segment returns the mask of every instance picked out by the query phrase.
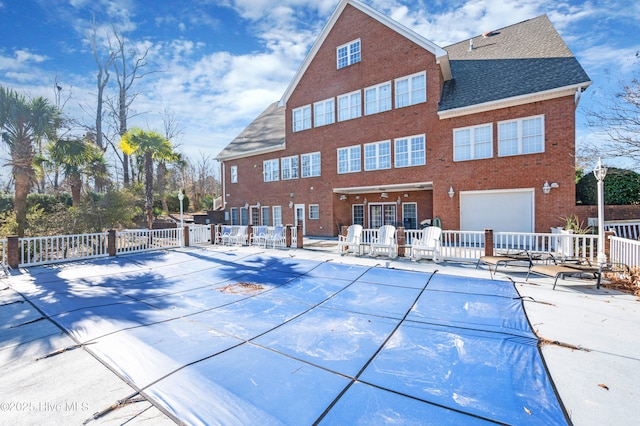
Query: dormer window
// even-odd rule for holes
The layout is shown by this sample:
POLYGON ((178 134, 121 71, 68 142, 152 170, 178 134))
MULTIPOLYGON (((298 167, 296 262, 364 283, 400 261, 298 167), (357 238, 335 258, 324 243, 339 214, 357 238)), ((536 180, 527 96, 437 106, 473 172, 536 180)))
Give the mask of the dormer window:
POLYGON ((361 61, 361 53, 360 38, 351 42, 338 47, 337 50, 337 70, 345 67, 361 61))

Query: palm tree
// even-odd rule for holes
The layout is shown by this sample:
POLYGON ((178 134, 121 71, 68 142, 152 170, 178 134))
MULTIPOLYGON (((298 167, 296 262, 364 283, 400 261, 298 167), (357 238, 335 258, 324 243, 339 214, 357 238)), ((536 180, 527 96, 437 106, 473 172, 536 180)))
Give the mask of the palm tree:
POLYGON ((82 186, 82 176, 90 173, 92 167, 96 164, 104 163, 102 151, 99 147, 94 144, 84 140, 76 139, 70 139, 68 140, 60 140, 55 143, 49 145, 48 149, 53 160, 60 165, 65 176, 69 181, 71 188, 73 206, 79 205, 82 186))
POLYGON ((35 174, 33 164, 35 154, 34 147, 34 142, 46 136, 50 135, 59 114, 57 108, 49 103, 47 99, 40 97, 29 100, 24 96, 11 89, 0 86, 0 127, 2 131, 2 139, 8 146, 11 158, 8 164, 12 166, 12 173, 15 184, 14 210, 18 226, 17 233, 19 237, 24 237, 27 210, 26 206, 27 196, 30 191, 35 174))
POLYGON ((153 159, 160 160, 172 161, 178 156, 174 153, 172 144, 164 137, 156 131, 144 131, 138 128, 134 128, 127 131, 121 138, 121 150, 128 155, 135 153, 141 154, 143 159, 145 194, 145 206, 147 221, 149 229, 152 229, 153 219, 153 159))

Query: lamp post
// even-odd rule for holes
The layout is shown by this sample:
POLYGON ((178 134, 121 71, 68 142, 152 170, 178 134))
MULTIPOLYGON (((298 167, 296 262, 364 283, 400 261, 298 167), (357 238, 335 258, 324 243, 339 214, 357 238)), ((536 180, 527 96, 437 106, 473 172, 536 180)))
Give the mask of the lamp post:
POLYGON ((180 189, 178 194, 178 198, 180 203, 180 229, 181 227, 180 233, 180 237, 181 247, 185 246, 184 245, 184 234, 183 213, 183 205, 184 195, 182 191, 182 189, 180 189))
POLYGON ((604 250, 605 243, 604 234, 604 205, 603 182, 607 172, 607 168, 603 167, 600 157, 596 167, 594 170, 594 175, 597 180, 598 213, 598 240, 597 261, 599 265, 605 264, 607 260, 604 250))

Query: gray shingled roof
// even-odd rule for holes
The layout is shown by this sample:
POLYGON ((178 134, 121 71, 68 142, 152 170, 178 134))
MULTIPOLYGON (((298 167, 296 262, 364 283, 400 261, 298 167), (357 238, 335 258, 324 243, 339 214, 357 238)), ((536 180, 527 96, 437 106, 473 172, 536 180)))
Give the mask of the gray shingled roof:
POLYGON ((244 156, 253 153, 264 152, 272 150, 283 149, 285 145, 285 107, 278 107, 278 102, 274 102, 264 111, 246 128, 221 152, 216 157, 217 160, 227 160, 236 157, 244 156))
POLYGON ((474 50, 469 49, 469 39, 445 48, 449 55, 453 79, 445 83, 438 111, 454 109, 579 84, 590 82, 590 79, 553 26, 546 15, 545 15, 494 31, 489 37, 480 36, 473 38, 474 50))

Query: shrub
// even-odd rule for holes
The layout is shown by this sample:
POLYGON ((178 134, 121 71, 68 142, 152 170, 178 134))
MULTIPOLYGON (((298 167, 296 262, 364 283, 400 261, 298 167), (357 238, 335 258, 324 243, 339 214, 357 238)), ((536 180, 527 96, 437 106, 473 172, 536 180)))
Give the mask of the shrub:
MULTIPOLYGON (((630 170, 615 168, 608 168, 607 174, 604 180, 604 203, 608 205, 623 205, 640 204, 640 174, 630 170)), ((577 204, 592 205, 597 205, 597 181, 593 173, 588 173, 580 179, 576 186, 576 200, 577 204)))

